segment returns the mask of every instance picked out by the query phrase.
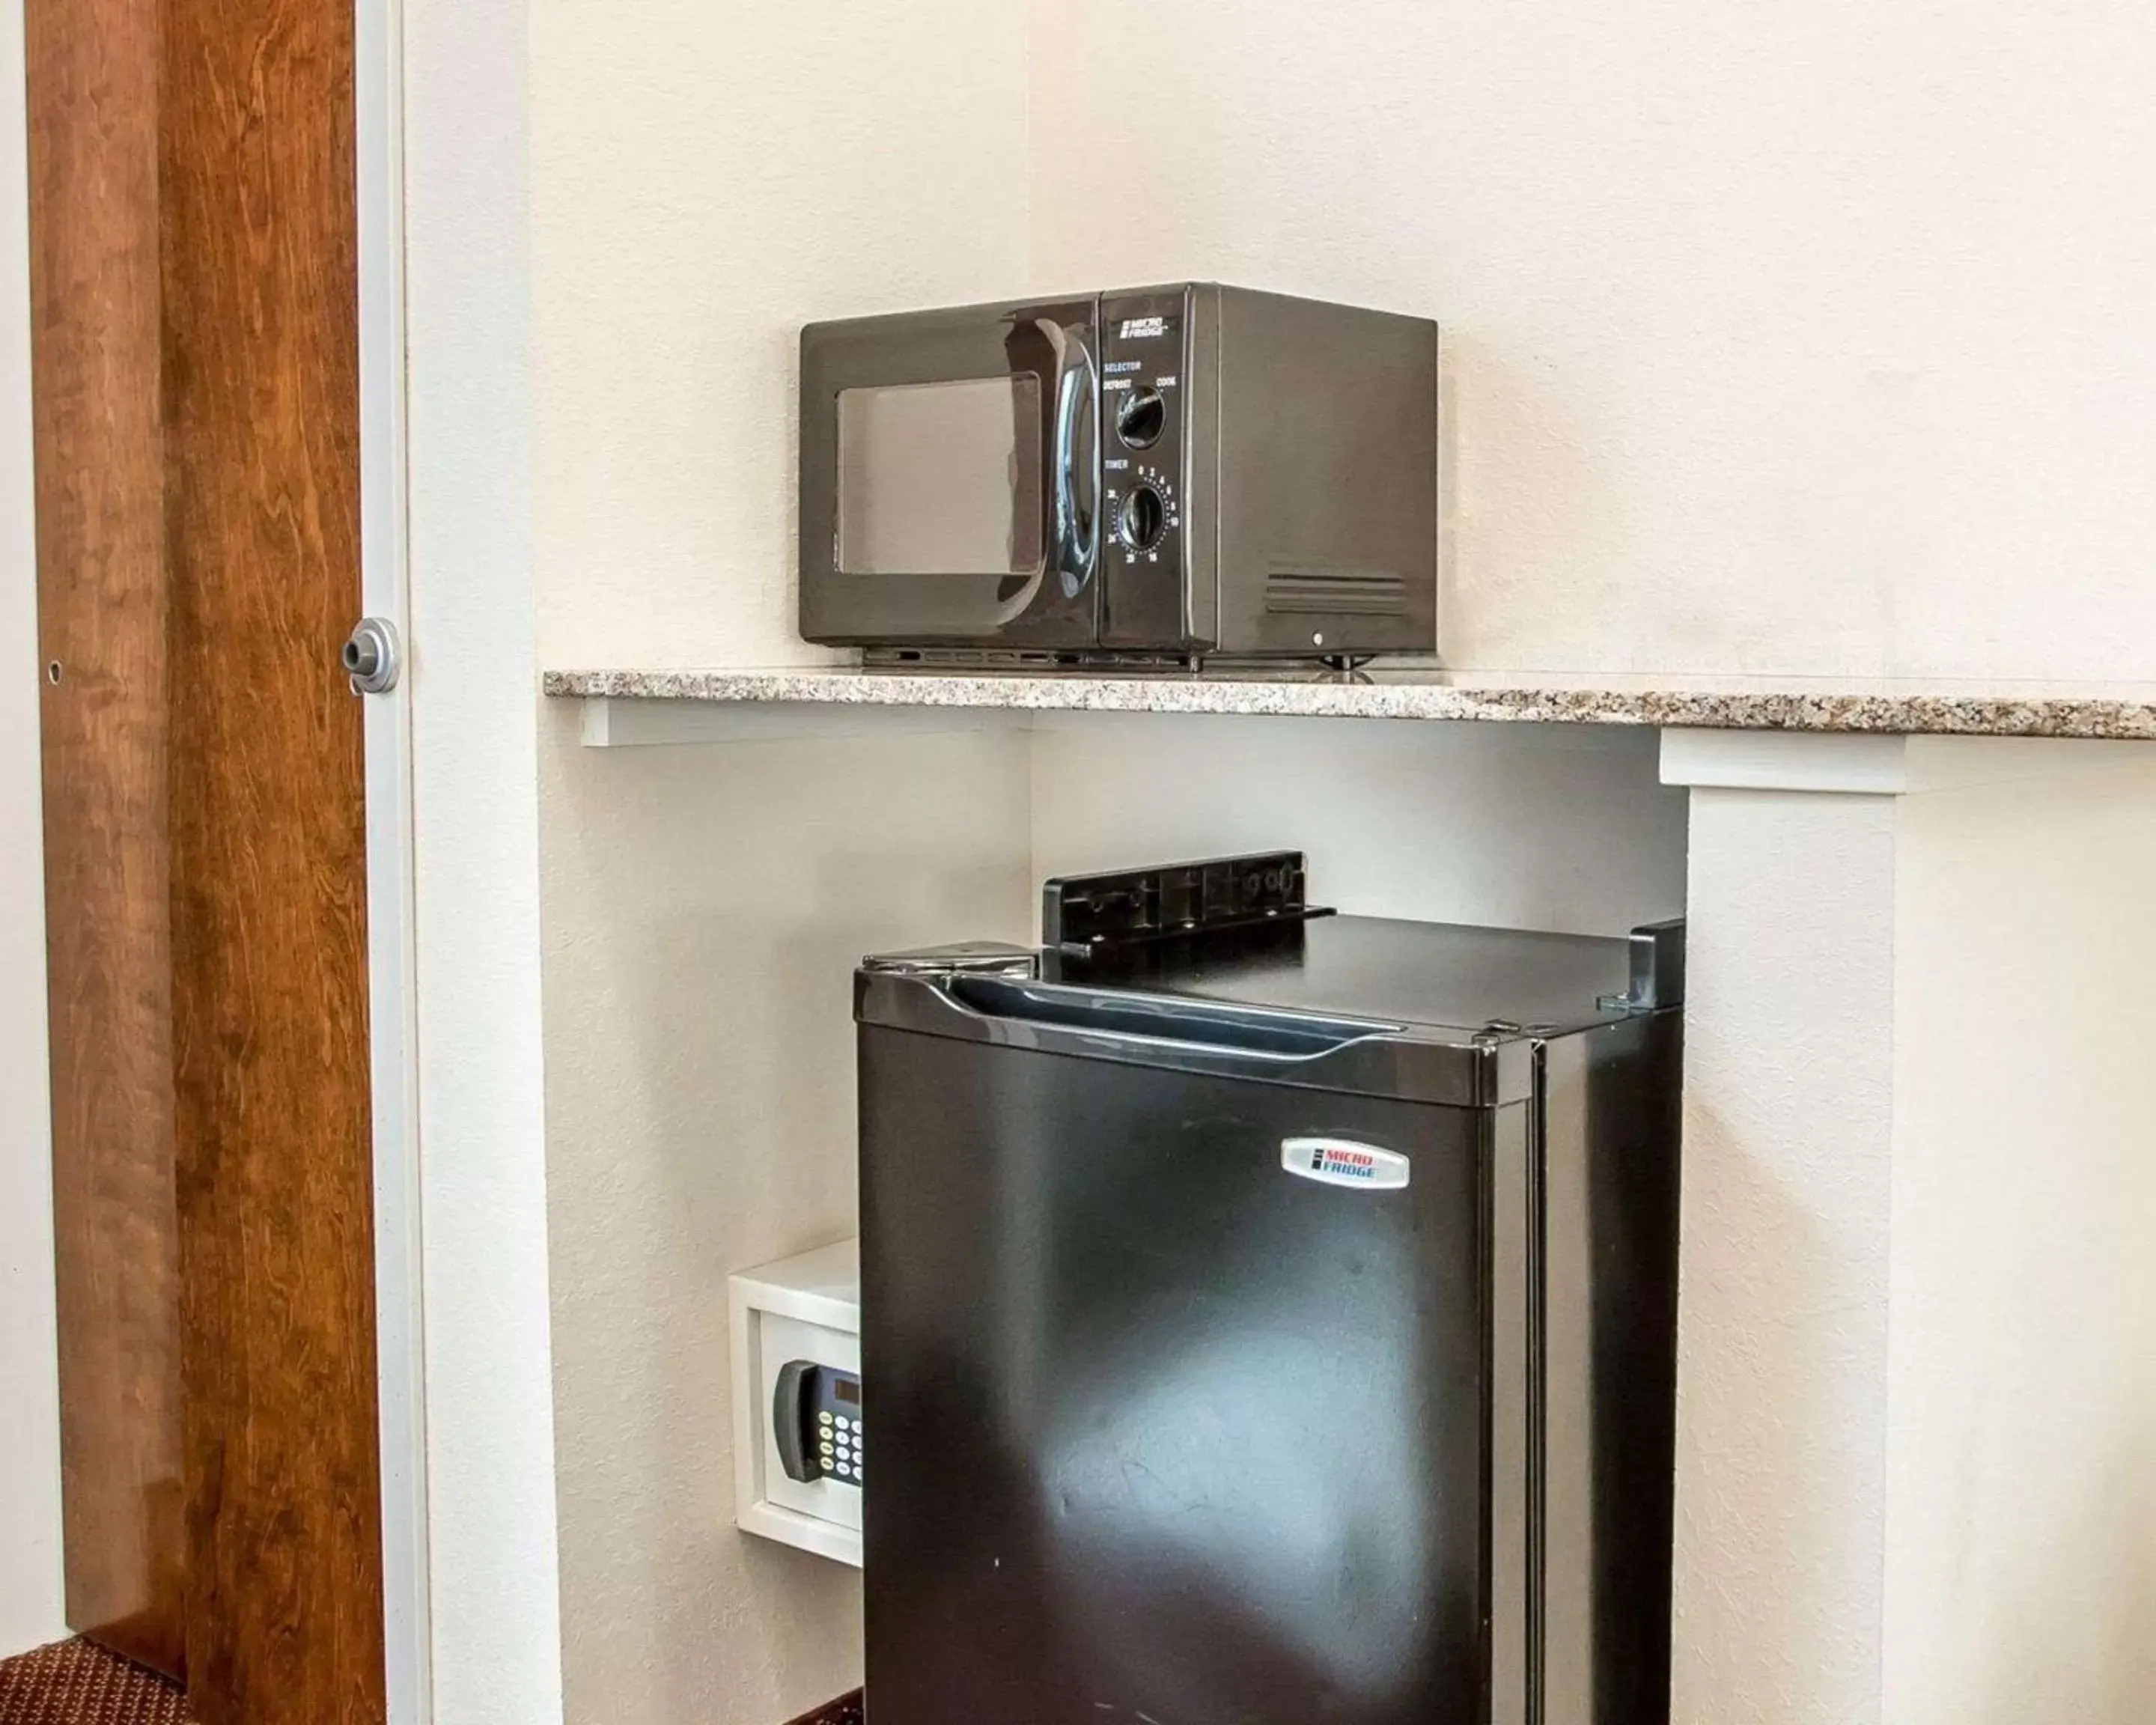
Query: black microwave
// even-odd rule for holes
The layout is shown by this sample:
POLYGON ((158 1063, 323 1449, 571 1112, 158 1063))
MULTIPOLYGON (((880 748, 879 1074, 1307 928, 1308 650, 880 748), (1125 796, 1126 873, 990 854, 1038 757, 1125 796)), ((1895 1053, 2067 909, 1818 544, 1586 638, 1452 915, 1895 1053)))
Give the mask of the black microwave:
POLYGON ((1435 652, 1438 524, 1438 328, 1428 320, 1209 284, 1185 284, 1076 297, 903 313, 808 325, 801 333, 799 621, 807 640, 862 647, 871 662, 1070 665, 1301 660, 1348 665, 1373 655, 1435 652))

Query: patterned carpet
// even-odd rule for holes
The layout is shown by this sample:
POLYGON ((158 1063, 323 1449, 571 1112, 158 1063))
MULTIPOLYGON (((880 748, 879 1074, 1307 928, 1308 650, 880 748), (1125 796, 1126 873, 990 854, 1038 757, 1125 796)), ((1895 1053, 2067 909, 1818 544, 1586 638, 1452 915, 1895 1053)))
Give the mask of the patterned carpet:
POLYGON ((0 1663, 0 1725, 188 1725, 183 1692, 165 1680, 83 1640, 59 1643, 0 1663))
MULTIPOLYGON (((190 1725, 183 1692, 163 1679, 85 1641, 74 1640, 0 1662, 0 1725, 190 1725)), ((794 1725, 864 1725, 859 1693, 836 1701, 797 1722, 794 1725)))
MULTIPOLYGON (((857 1692, 834 1702, 794 1722, 792 1725, 864 1725, 861 1694, 857 1692)), ((0 1715, 0 1725, 13 1725, 3 1715, 0 1715)))

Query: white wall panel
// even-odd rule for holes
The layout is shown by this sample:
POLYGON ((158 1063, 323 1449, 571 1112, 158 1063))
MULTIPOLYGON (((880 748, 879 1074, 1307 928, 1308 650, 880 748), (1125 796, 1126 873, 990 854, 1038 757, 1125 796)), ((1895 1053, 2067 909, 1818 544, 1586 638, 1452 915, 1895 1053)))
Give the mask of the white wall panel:
POLYGON ((1656 732, 1614 728, 1095 714, 1036 718, 1032 763, 1035 877, 1245 851, 1301 848, 1309 854, 1314 901, 1354 913, 1610 935, 1684 911, 1686 794, 1659 783, 1656 732))
POLYGON ((1033 0, 1032 265, 1042 284, 1108 285, 1199 275, 1432 315, 1444 324, 1457 484, 1442 639, 1455 663, 1484 668, 2064 678, 2148 676, 2156 609, 2146 550, 2156 534, 2156 348, 2133 336, 2156 321, 2156 12, 2134 0, 2095 0, 2066 14, 2044 0, 1884 7, 1847 0, 1778 8, 1697 0, 1522 7, 1495 0, 1353 0, 1319 8, 1276 0, 1033 0))
MULTIPOLYGON (((648 666, 815 661, 793 635, 793 341, 805 319, 1044 290, 1209 276, 1425 312, 1445 324, 1450 516, 1443 639, 1454 662, 1481 668, 2045 678, 2146 676, 2156 623, 2156 349, 2121 336, 2156 322, 2156 12, 2102 0, 2061 19, 2037 0, 1974 0, 1960 8, 1636 6, 1000 0, 788 8, 548 0, 531 13, 531 392, 539 649, 547 664, 648 666)), ((1202 721, 1045 721, 1034 734, 577 753, 567 716, 546 738, 547 1014, 565 1613, 572 1718, 776 1717, 843 1686, 852 1597, 843 1580, 725 1530, 723 1275, 846 1226, 844 1009, 824 978, 883 936, 1022 932, 1040 874, 1248 845, 1306 845, 1323 896, 1352 910, 1611 930, 1676 908, 1686 888, 1682 815, 1653 783, 1651 741, 1614 732, 1202 721), (889 824, 888 857, 860 836, 866 809, 889 824)), ((1967 1193, 1897 1259, 1895 821, 1891 799, 1752 798, 1734 788, 1695 799, 1692 1098, 1689 1102, 1678 1718, 1840 1725, 2005 1694, 2105 1707, 2087 1660, 1984 1695, 1881 1652, 1885 1615, 1935 1633, 1947 1523, 1888 1525, 1895 1470, 1934 1467, 1945 1428, 1887 1394, 1897 1384, 1999 1357, 1928 1301, 2005 1217, 1967 1193), (1912 1353, 1890 1336, 1890 1307, 1933 1338, 1912 1353)), ((2138 1405, 2097 1381, 2131 1329, 2059 1362, 2056 1384, 2124 1419, 2138 1405)), ((2001 1437, 1966 1476, 1979 1507, 2032 1458, 2001 1437)), ((2027 1526, 1982 1510, 1969 1561, 2004 1566, 2027 1526)), ((2118 1604, 2084 1637, 2141 1629, 2118 1604)), ((2097 1185, 2061 1201, 2095 1227, 2097 1185)))
MULTIPOLYGON (((864 949, 973 930, 1025 932, 1024 738, 992 734, 587 752, 566 712, 547 736, 546 979, 565 1660, 571 1720, 661 1725, 689 1717, 774 1722, 828 1699, 858 1679, 857 1578, 742 1535, 731 1524, 725 1276, 851 1230, 850 971, 864 949)), ((994 0, 808 7, 553 0, 531 12, 533 401, 539 642, 547 664, 805 663, 830 657, 793 636, 795 377, 798 325, 815 317, 1010 294, 1026 273, 1025 13, 994 0)))
POLYGON ((434 1717, 439 1725, 550 1725, 562 1717, 541 1028, 530 317, 524 0, 405 0, 406 258, 416 990, 434 1717))
POLYGON ((795 376, 798 326, 812 319, 1014 295, 1026 276, 1025 8, 1003 0, 713 6, 706 0, 550 0, 531 8, 534 340, 542 659, 551 665, 797 665, 832 657, 793 634, 795 376))
POLYGON ((572 1725, 672 1725, 695 1718, 777 1725, 860 1682, 859 1574, 844 1566, 743 1534, 734 1524, 727 1276, 850 1235, 856 1230, 852 972, 863 954, 970 937, 1024 939, 1029 918, 1025 735, 1014 731, 597 750, 581 747, 573 709, 550 713, 545 744, 546 1011, 556 1414, 567 1716, 572 1725))
POLYGON ((1878 1725, 1880 1714, 1893 1079, 1895 798, 1719 788, 1692 795, 1680 1342, 1674 1721, 1686 1725, 1878 1725))
POLYGON ((2118 770, 1985 785, 1904 799, 1898 906, 1885 1705, 1893 1725, 2008 1725, 2038 1718, 2138 1725, 2156 1713, 2156 920, 2147 910, 2156 837, 2156 770, 2122 750, 2118 770))

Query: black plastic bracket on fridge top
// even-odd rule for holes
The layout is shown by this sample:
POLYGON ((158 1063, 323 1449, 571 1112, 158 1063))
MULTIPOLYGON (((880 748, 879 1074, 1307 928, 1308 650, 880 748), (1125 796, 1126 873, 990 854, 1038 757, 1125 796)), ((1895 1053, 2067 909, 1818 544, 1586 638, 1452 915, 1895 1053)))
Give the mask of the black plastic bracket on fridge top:
POLYGON ((1299 851, 1279 851, 1052 880, 1044 888, 1042 927, 1044 947, 1070 958, 1086 958, 1127 946, 1307 920, 1332 914, 1330 909, 1307 905, 1306 856, 1299 851))
POLYGON ((1684 1004, 1686 975, 1686 921, 1681 917, 1635 928, 1630 940, 1630 994, 1635 1006, 1654 1010, 1684 1004))
POLYGON ((1600 996, 1597 1004, 1605 1010, 1631 1012, 1653 1011, 1681 1006, 1686 999, 1686 920, 1676 918, 1635 927, 1629 941, 1629 987, 1626 994, 1600 996))

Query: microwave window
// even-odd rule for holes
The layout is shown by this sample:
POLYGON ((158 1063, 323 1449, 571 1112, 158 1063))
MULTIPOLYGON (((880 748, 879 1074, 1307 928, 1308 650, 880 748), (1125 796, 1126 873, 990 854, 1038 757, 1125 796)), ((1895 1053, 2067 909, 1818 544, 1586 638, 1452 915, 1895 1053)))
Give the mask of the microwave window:
POLYGON ((838 563, 844 572, 862 575, 968 574, 1029 576, 1043 566, 1041 380, 1027 372, 992 378, 845 389, 838 394, 838 563))

